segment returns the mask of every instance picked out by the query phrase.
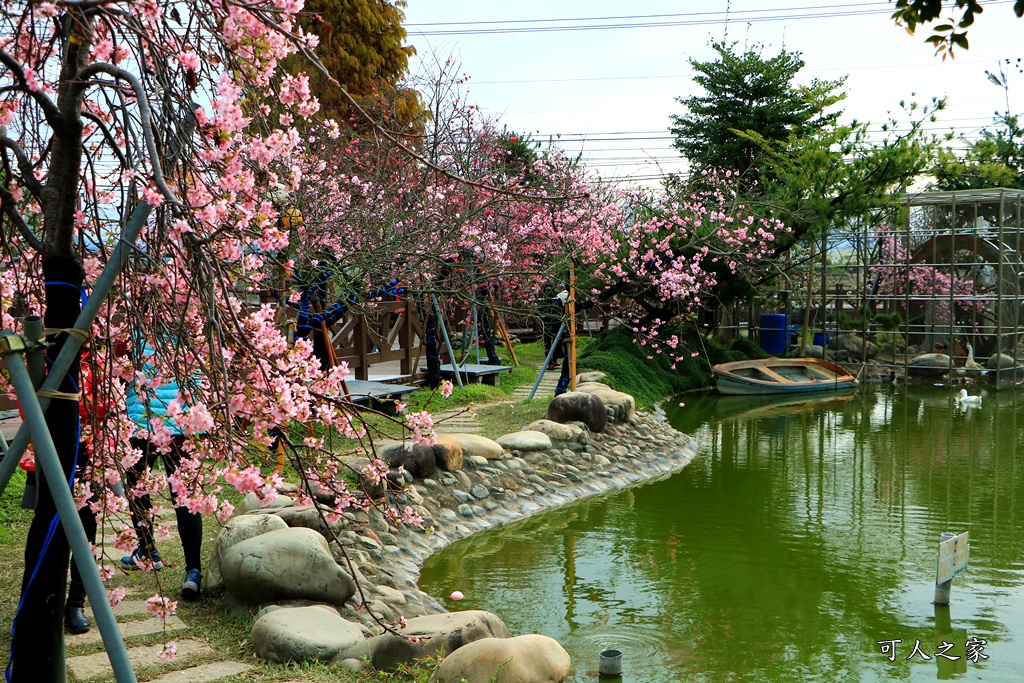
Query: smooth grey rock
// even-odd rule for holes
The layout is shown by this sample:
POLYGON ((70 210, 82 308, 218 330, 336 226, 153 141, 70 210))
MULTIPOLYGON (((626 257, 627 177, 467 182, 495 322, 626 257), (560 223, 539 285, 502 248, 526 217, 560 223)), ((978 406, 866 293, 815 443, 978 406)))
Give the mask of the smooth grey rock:
POLYGON ((577 375, 577 384, 593 382, 603 382, 607 377, 605 373, 600 371, 590 371, 588 372, 582 372, 577 375))
POLYGON ((258 605, 282 600, 305 599, 340 605, 352 597, 355 591, 354 582, 336 563, 323 536, 312 529, 296 527, 271 531, 235 544, 224 553, 220 561, 225 587, 230 596, 242 604, 258 605))
POLYGON ((541 432, 525 430, 504 435, 497 439, 497 443, 506 449, 526 452, 543 451, 551 448, 552 444, 549 436, 541 432))
POLYGON ((568 392, 554 397, 548 407, 548 419, 557 422, 565 423, 579 421, 586 425, 589 430, 595 432, 602 432, 605 428, 607 421, 607 413, 601 400, 594 395, 577 392, 568 392))
POLYGON ((489 492, 483 485, 477 485, 472 488, 471 493, 474 498, 481 500, 489 496, 489 492))
POLYGON ((463 681, 480 682, 495 681, 499 683, 560 683, 566 680, 570 671, 571 661, 567 652, 552 638, 537 634, 529 634, 511 638, 493 638, 477 640, 447 655, 433 675, 431 683, 459 683, 463 681))
POLYGON ((343 656, 368 660, 375 669, 393 670, 404 664, 443 653, 447 656, 469 643, 484 639, 505 639, 511 635, 499 617, 488 612, 476 610, 429 615, 408 619, 406 627, 398 632, 402 635, 385 634, 367 639, 347 651, 343 656), (409 638, 416 638, 418 642, 410 642, 409 638))
POLYGON ((463 491, 459 489, 453 489, 452 492, 453 496, 461 502, 464 503, 468 503, 473 500, 473 496, 468 493, 463 491))
POLYGON ((459 443, 462 448, 465 457, 474 456, 478 456, 483 457, 489 460, 496 460, 504 457, 504 450, 499 444, 492 440, 482 436, 474 434, 449 434, 450 437, 459 443))
POLYGON ((276 662, 330 661, 340 653, 353 647, 364 639, 361 627, 342 618, 333 608, 323 605, 283 608, 264 613, 252 625, 252 643, 257 656, 265 660, 276 662))
POLYGON ((540 432, 547 435, 553 441, 572 441, 578 434, 579 430, 574 430, 571 426, 552 421, 552 420, 543 419, 535 421, 524 428, 524 431, 533 431, 540 432))
POLYGON ((214 595, 220 595, 224 590, 224 584, 221 569, 221 558, 228 549, 239 542, 276 530, 288 528, 287 523, 277 515, 243 515, 229 519, 217 537, 207 568, 205 577, 206 589, 214 595))

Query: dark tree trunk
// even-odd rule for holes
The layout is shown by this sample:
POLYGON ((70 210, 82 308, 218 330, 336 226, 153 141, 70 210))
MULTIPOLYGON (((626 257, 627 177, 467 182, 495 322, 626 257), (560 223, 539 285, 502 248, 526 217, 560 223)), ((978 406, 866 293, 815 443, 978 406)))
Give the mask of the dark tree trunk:
MULTIPOLYGON (((70 549, 50 492, 43 480, 41 468, 37 468, 38 501, 26 544, 21 606, 15 619, 11 661, 11 682, 16 683, 46 683, 66 680, 65 670, 63 620, 70 549)), ((81 310, 80 287, 84 279, 83 269, 72 257, 49 257, 42 262, 46 284, 46 307, 43 326, 50 329, 63 329, 73 327, 81 310)), ((66 482, 74 471, 79 439, 79 403, 73 400, 53 399, 46 413, 47 425, 62 465, 66 482)), ((79 364, 77 358, 58 390, 78 394, 79 364)), ((59 335, 47 353, 49 364, 55 360, 67 336, 59 335)))

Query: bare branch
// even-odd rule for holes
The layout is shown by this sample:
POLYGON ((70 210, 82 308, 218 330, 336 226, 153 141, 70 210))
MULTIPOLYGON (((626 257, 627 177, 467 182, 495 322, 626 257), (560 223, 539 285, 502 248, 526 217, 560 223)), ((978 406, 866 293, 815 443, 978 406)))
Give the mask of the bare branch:
POLYGON ((181 203, 165 181, 153 127, 151 110, 148 97, 142 84, 136 76, 129 71, 108 63, 94 63, 85 67, 75 76, 75 80, 80 82, 79 87, 84 88, 91 77, 98 73, 103 73, 126 82, 132 87, 138 102, 142 131, 151 162, 154 183, 163 196, 172 204, 181 206, 181 203))
POLYGON ((82 115, 97 125, 110 147, 117 156, 123 168, 128 169, 129 165, 127 160, 117 144, 111 133, 102 120, 98 116, 87 111, 83 111, 82 115))
POLYGON ((36 179, 32 165, 30 160, 18 143, 6 136, 6 132, 3 127, 0 127, 0 146, 6 147, 12 151, 18 162, 18 166, 22 176, 22 183, 37 199, 41 199, 42 189, 41 183, 36 179))

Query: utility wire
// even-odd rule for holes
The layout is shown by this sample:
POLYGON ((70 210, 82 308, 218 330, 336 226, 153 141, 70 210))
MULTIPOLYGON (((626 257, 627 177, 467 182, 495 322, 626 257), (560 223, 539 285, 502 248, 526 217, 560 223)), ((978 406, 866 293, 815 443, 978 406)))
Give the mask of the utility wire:
MULTIPOLYGON (((760 23, 764 22, 817 19, 828 19, 891 14, 892 6, 887 3, 873 3, 878 9, 858 9, 844 10, 843 8, 863 5, 838 5, 807 8, 789 8, 765 10, 755 10, 730 16, 723 12, 709 13, 694 13, 671 15, 635 15, 639 18, 669 18, 669 21, 637 21, 601 24, 579 24, 571 23, 555 26, 537 25, 484 28, 416 30, 409 32, 424 36, 481 35, 529 33, 565 32, 646 28, 658 28, 725 24, 729 22, 738 23, 760 23), (817 11, 806 13, 763 15, 756 12, 804 12, 808 9, 815 10, 828 10, 837 9, 842 11, 817 11), (710 16, 714 18, 694 18, 710 16)), ((539 23, 557 21, 598 21, 602 18, 582 18, 557 20, 508 20, 485 22, 454 22, 428 25, 456 26, 539 23)), ((987 7, 1009 4, 1012 0, 993 0, 983 6, 987 7)), ((603 19, 616 21, 633 18, 627 16, 603 19)), ((407 30, 413 27, 427 24, 405 24, 407 30)))

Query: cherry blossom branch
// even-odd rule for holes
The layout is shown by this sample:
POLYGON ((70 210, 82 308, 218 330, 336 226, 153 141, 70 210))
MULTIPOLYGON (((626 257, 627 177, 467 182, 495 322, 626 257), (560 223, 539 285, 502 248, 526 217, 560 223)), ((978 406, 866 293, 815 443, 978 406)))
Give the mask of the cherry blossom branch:
POLYGON ((55 128, 60 128, 61 115, 58 106, 41 92, 32 88, 20 63, 4 49, 0 49, 0 61, 13 75, 20 85, 19 89, 29 95, 41 108, 49 124, 55 128))
POLYGON ((17 210, 17 203, 14 197, 6 187, 0 185, 0 203, 4 212, 8 217, 21 235, 32 248, 40 252, 43 247, 42 243, 38 238, 31 230, 17 210))

